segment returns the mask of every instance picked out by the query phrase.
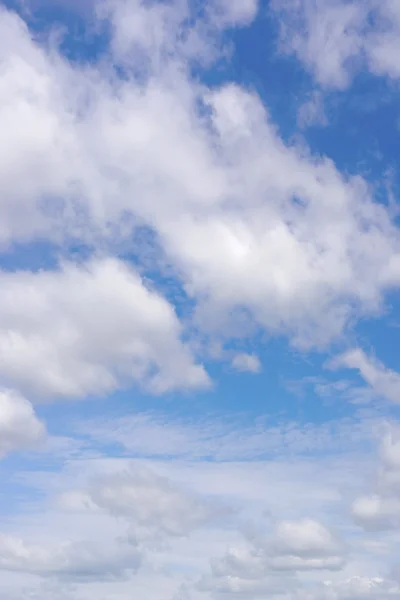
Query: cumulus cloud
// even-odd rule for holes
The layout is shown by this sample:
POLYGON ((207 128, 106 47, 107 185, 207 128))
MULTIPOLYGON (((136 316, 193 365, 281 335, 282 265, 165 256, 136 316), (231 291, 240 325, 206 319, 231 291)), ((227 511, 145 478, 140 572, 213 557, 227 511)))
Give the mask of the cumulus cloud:
POLYGON ((286 333, 295 344, 305 347, 325 345, 343 332, 351 318, 381 311, 385 291, 397 286, 400 278, 400 253, 397 229, 384 206, 374 202, 365 180, 341 176, 333 163, 282 141, 259 97, 236 84, 210 90, 191 77, 187 67, 204 51, 204 25, 197 20, 188 31, 187 5, 124 3, 111 10, 113 22, 113 59, 127 74, 118 79, 110 64, 101 67, 74 65, 34 41, 20 19, 6 11, 1 22, 3 85, 6 111, 2 111, 2 186, 9 200, 2 207, 3 244, 13 239, 34 239, 41 234, 57 241, 77 236, 93 244, 128 241, 140 225, 149 229, 164 260, 169 264, 196 308, 196 325, 205 331, 230 337, 257 326, 271 333, 286 333), (150 39, 143 37, 144 26, 124 27, 130 19, 160 33, 150 39))
POLYGON ((22 389, 28 389, 40 396, 80 397, 90 394, 110 392, 131 382, 138 382, 156 393, 178 388, 191 388, 207 386, 208 377, 203 368, 196 365, 189 349, 181 341, 181 326, 171 305, 161 296, 147 287, 144 281, 130 268, 123 263, 113 259, 98 259, 84 265, 65 263, 59 271, 23 272, 0 272, 0 279, 3 292, 0 308, 0 375, 22 389))
POLYGON ((11 451, 32 448, 38 445, 45 438, 45 426, 37 417, 31 404, 28 400, 18 393, 12 390, 4 389, 0 391, 0 458, 11 451))

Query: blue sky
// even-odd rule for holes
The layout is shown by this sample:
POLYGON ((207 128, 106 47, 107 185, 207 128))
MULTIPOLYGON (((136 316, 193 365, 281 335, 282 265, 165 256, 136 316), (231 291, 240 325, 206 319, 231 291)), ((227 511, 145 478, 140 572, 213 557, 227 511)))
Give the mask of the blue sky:
POLYGON ((382 600, 400 598, 399 528, 400 524, 400 299, 399 172, 397 152, 400 131, 399 96, 400 7, 392 0, 84 0, 0 1, 0 476, 0 596, 8 599, 73 600, 382 600))

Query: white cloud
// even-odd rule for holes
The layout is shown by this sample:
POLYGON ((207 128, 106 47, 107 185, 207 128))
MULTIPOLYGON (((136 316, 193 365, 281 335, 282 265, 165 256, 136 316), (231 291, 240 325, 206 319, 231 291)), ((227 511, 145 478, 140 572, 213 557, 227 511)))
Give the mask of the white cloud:
POLYGON ((396 428, 393 424, 391 428, 387 433, 384 438, 381 447, 381 458, 384 465, 388 468, 396 470, 396 469, 400 469, 400 430, 398 426, 396 428))
POLYGON ((64 229, 64 224, 53 217, 64 213, 66 222, 70 222, 72 214, 62 210, 65 202, 75 194, 72 171, 79 166, 78 152, 72 129, 73 115, 64 101, 60 82, 55 76, 56 70, 65 75, 72 72, 55 53, 52 58, 34 42, 24 22, 2 6, 0 10, 0 40, 1 81, 0 86, 1 110, 0 125, 3 133, 0 148, 1 165, 0 170, 0 182, 2 193, 0 243, 4 245, 17 241, 30 240, 39 236, 57 237, 60 228, 64 229))
POLYGON ((283 0, 285 1, 274 0, 272 4, 280 21, 283 50, 290 53, 295 53, 298 57, 313 74, 320 85, 330 87, 345 88, 349 83, 351 76, 351 65, 348 61, 360 53, 362 46, 362 26, 364 17, 367 11, 365 7, 367 3, 342 1, 283 0))
MULTIPOLYGON (((343 181, 329 161, 316 162, 306 159, 295 150, 284 146, 268 123, 262 105, 257 98, 234 86, 230 86, 211 94, 209 103, 213 111, 213 123, 223 148, 235 166, 234 174, 236 205, 214 211, 213 218, 187 216, 182 226, 174 227, 171 250, 186 274, 186 288, 190 294, 201 298, 201 325, 211 327, 233 326, 228 315, 236 315, 239 321, 246 318, 272 332, 285 331, 298 345, 323 344, 342 332, 351 313, 351 296, 361 311, 378 311, 381 300, 378 281, 394 283, 393 274, 385 266, 379 275, 375 265, 369 275, 359 262, 360 250, 369 265, 379 257, 380 251, 367 259, 368 243, 357 223, 358 219, 353 211, 356 205, 377 223, 380 219, 378 206, 369 203, 367 190, 361 180, 343 181), (246 196, 246 205, 240 204, 246 196)), ((386 234, 381 237, 384 249, 392 235, 385 225, 386 234)))
POLYGON ((173 419, 167 415, 148 413, 140 413, 119 418, 97 419, 93 421, 76 423, 74 427, 83 435, 90 438, 95 445, 118 444, 130 456, 184 458, 192 460, 209 457, 216 461, 259 460, 268 456, 281 457, 307 455, 322 452, 336 454, 338 446, 342 448, 348 447, 350 438, 352 445, 357 444, 363 445, 381 435, 384 425, 380 420, 373 417, 361 420, 351 419, 336 420, 318 425, 305 424, 293 422, 277 424, 267 419, 245 425, 240 417, 228 419, 223 416, 206 415, 201 419, 173 419))
POLYGON ((400 27, 400 8, 396 0, 384 0, 381 2, 375 2, 371 3, 371 11, 376 21, 377 25, 376 29, 373 28, 366 37, 364 48, 368 58, 370 68, 373 73, 390 77, 396 80, 400 75, 400 69, 396 57, 400 49, 399 39, 400 27))
POLYGON ((342 367, 358 370, 360 375, 373 391, 375 395, 396 403, 400 403, 400 374, 387 368, 375 358, 368 357, 364 351, 359 348, 355 348, 344 353, 333 360, 327 365, 333 368, 338 368, 342 367))
POLYGON ((295 590, 301 588, 301 583, 295 574, 317 570, 341 570, 345 564, 343 547, 331 532, 319 522, 309 519, 302 519, 297 521, 288 521, 278 522, 273 533, 264 537, 260 532, 260 522, 257 523, 257 533, 252 539, 250 535, 250 546, 242 548, 232 548, 220 559, 212 559, 211 564, 211 574, 203 577, 199 582, 199 588, 211 591, 216 596, 229 592, 248 598, 260 598, 266 595, 292 592, 295 596, 295 590))
POLYGON ((60 498, 61 506, 67 509, 90 510, 100 509, 114 515, 130 519, 134 525, 141 527, 157 535, 165 535, 180 536, 187 535, 190 531, 224 516, 229 515, 230 511, 212 501, 187 491, 169 480, 143 467, 137 467, 126 472, 111 474, 105 477, 100 478, 92 484, 87 492, 68 492, 60 498))
POLYGON ((281 594, 286 593, 295 589, 295 584, 290 581, 285 581, 277 577, 266 577, 261 580, 253 580, 232 576, 224 576, 226 577, 213 578, 205 577, 198 583, 198 589, 211 592, 211 598, 235 598, 235 597, 258 600, 266 597, 277 598, 282 598, 281 594))
POLYGON ((238 371, 245 372, 258 373, 261 371, 262 367, 261 363, 259 359, 256 355, 252 354, 241 353, 234 356, 232 363, 233 368, 238 371))
POLYGON ((339 569, 343 567, 344 561, 344 551, 341 543, 323 524, 311 519, 303 519, 296 522, 285 521, 278 524, 272 544, 275 555, 272 562, 273 567, 277 569, 339 569))
POLYGON ((30 402, 18 393, 12 390, 3 390, 0 391, 0 457, 14 450, 26 449, 34 447, 44 440, 45 434, 45 426, 37 417, 30 402))
MULTIPOLYGON (((315 584, 323 579, 383 572, 396 552, 397 544, 388 554, 374 549, 343 548, 331 528, 337 525, 350 541, 354 533, 345 518, 349 490, 360 490, 370 461, 352 452, 329 458, 323 455, 312 459, 293 457, 286 461, 279 458, 257 461, 217 462, 197 459, 133 460, 102 456, 90 444, 77 458, 68 457, 60 473, 46 470, 47 457, 32 471, 21 472, 17 479, 29 490, 32 501, 25 509, 4 525, 7 538, 20 540, 31 556, 29 566, 18 559, 16 567, 21 579, 13 584, 34 590, 42 589, 36 580, 29 583, 27 570, 40 579, 56 577, 67 596, 68 586, 72 584, 71 598, 90 600, 94 598, 126 600, 132 596, 157 600, 161 597, 173 598, 177 589, 184 582, 192 600, 203 600, 210 597, 245 597, 261 600, 268 594, 293 594, 306 589, 311 599, 315 584), (82 543, 90 556, 92 548, 98 550, 90 564, 104 564, 105 573, 112 581, 96 583, 95 566, 76 573, 68 559, 60 566, 60 556, 71 555, 75 547, 78 560, 82 543), (142 558, 140 569, 133 577, 129 572, 129 542, 142 558), (38 551, 56 557, 50 566, 37 566, 38 551), (340 575, 335 572, 344 563, 343 558, 348 558, 348 564, 340 575), (234 506, 235 512, 220 511, 221 506, 234 506), (359 561, 351 563, 353 553, 362 555, 359 561), (213 560, 210 573, 209 557, 222 557, 213 560), (314 519, 304 519, 309 513, 314 519)), ((8 574, 3 572, 0 587, 6 585, 8 574)))
POLYGON ((304 594, 304 598, 312 598, 326 600, 362 600, 366 599, 377 600, 395 599, 400 597, 400 588, 395 581, 378 577, 363 577, 355 576, 348 579, 337 582, 327 581, 319 588, 315 595, 309 596, 304 594))
POLYGON ((203 368, 194 364, 190 351, 180 340, 181 327, 173 309, 165 299, 147 287, 142 279, 124 263, 111 259, 99 259, 84 265, 64 264, 60 271, 0 273, 0 281, 3 292, 0 307, 0 375, 18 387, 46 396, 80 397, 89 394, 110 392, 120 386, 136 381, 156 393, 178 388, 200 387, 208 384, 208 378, 203 368))
POLYGON ((299 127, 303 129, 314 125, 325 126, 328 124, 328 119, 325 112, 324 103, 324 98, 321 92, 317 91, 314 91, 305 103, 300 106, 297 116, 299 127))
POLYGON ((210 3, 210 16, 213 21, 216 22, 225 27, 234 26, 245 26, 250 24, 256 17, 259 7, 259 0, 212 0, 210 3))
POLYGON ((4 535, 0 535, 0 570, 5 571, 19 571, 49 577, 67 578, 69 580, 98 580, 119 578, 126 571, 137 571, 141 561, 141 555, 138 549, 128 541, 118 540, 107 540, 104 545, 82 542, 78 543, 69 542, 57 547, 33 545, 27 544, 21 539, 4 535))
POLYGON ((369 496, 363 496, 359 498, 353 503, 352 508, 353 515, 357 523, 370 530, 382 530, 396 528, 400 527, 400 498, 390 497, 384 497, 377 494, 369 496))
POLYGON ((399 432, 398 427, 392 425, 382 441, 380 455, 380 462, 377 477, 371 493, 359 497, 353 502, 352 509, 353 516, 356 522, 367 530, 374 531, 378 531, 396 529, 400 528, 400 451, 399 432))
POLYGON ((381 311, 385 292, 400 281, 398 232, 383 205, 375 204, 363 179, 343 177, 329 160, 312 157, 306 150, 283 144, 259 97, 231 84, 211 92, 189 76, 187 65, 203 54, 208 28, 199 22, 182 35, 182 28, 188 24, 186 5, 162 6, 156 3, 147 6, 123 3, 114 14, 114 62, 127 60, 125 80, 116 80, 107 66, 78 67, 68 63, 33 42, 22 24, 7 12, 2 20, 3 94, 7 110, 2 112, 2 186, 10 200, 2 207, 3 241, 44 235, 59 240, 72 235, 94 243, 127 243, 136 224, 145 225, 153 232, 160 252, 197 306, 197 325, 206 331, 240 336, 254 324, 272 333, 284 333, 300 346, 324 345, 341 334, 352 318, 381 311), (133 20, 141 24, 142 18, 157 35, 143 38, 142 28, 124 27, 133 20), (177 39, 187 40, 187 46, 173 45, 177 39))
POLYGON ((374 0, 316 0, 274 0, 272 5, 280 21, 282 51, 294 54, 314 76, 317 82, 323 87, 344 89, 349 85, 358 71, 366 67, 375 75, 387 76, 396 80, 400 75, 397 57, 399 51, 400 9, 397 0, 382 0, 378 2, 374 0))
POLYGON ((400 586, 395 580, 381 577, 354 576, 347 579, 333 580, 327 580, 304 587, 300 581, 293 578, 279 579, 265 577, 263 581, 251 581, 235 577, 226 577, 216 581, 204 578, 201 583, 201 588, 209 590, 213 592, 212 598, 250 598, 261 600, 267 596, 279 600, 285 600, 289 597, 296 600, 394 600, 400 598, 400 586))

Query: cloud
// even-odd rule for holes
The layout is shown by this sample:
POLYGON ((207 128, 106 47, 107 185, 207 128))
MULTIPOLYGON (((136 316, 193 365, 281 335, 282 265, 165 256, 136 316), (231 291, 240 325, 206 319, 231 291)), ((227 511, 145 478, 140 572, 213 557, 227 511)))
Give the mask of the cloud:
POLYGON ((165 478, 143 467, 137 467, 126 472, 111 474, 94 482, 87 493, 68 492, 60 498, 61 505, 65 508, 84 510, 93 510, 99 509, 111 514, 132 520, 133 524, 159 535, 186 536, 190 531, 229 514, 231 510, 225 509, 212 501, 189 492, 165 478))
POLYGON ((283 422, 276 423, 272 415, 268 418, 244 424, 241 416, 229 418, 215 415, 206 415, 201 419, 175 419, 166 414, 138 413, 134 415, 111 419, 96 419, 92 421, 75 423, 76 430, 98 446, 118 444, 128 455, 143 457, 199 460, 207 458, 219 462, 226 462, 238 460, 261 460, 266 457, 312 455, 319 452, 335 454, 339 446, 343 448, 347 447, 349 439, 360 446, 382 434, 384 424, 375 417, 365 418, 360 421, 356 419, 336 420, 317 425, 311 423, 283 422))
POLYGON ((344 551, 342 545, 332 532, 322 524, 312 519, 304 519, 296 522, 285 521, 278 524, 272 546, 275 553, 272 564, 275 569, 291 569, 295 570, 308 569, 341 569, 344 564, 344 551))
POLYGON ((326 2, 306 0, 286 0, 282 2, 275 0, 271 4, 280 20, 282 50, 286 52, 295 54, 313 74, 320 85, 326 87, 335 87, 341 89, 347 87, 351 79, 352 64, 350 60, 357 56, 361 51, 362 45, 362 27, 365 16, 368 12, 367 3, 345 1, 335 2, 330 0, 326 2))
POLYGON ((203 368, 195 364, 189 348, 181 342, 181 326, 171 305, 161 296, 147 287, 144 281, 127 265, 115 259, 97 259, 83 265, 64 263, 60 271, 22 272, 0 272, 0 280, 3 293, 0 308, 0 375, 21 389, 28 389, 40 396, 83 397, 88 394, 105 393, 132 382, 138 382, 154 393, 160 393, 173 389, 208 386, 209 380, 203 368))
POLYGON ((393 79, 398 79, 400 75, 400 70, 396 56, 400 49, 399 37, 400 29, 400 9, 398 3, 391 0, 385 0, 381 3, 377 3, 374 7, 376 11, 375 17, 379 25, 376 30, 372 30, 367 41, 367 51, 369 54, 369 61, 372 72, 378 75, 385 75, 393 79))
POLYGON ((235 355, 232 361, 232 365, 235 370, 243 372, 259 373, 262 368, 261 362, 257 356, 253 354, 242 353, 235 355))
MULTIPOLYGON (((342 332, 352 311, 350 296, 361 311, 379 310, 380 294, 376 285, 381 276, 388 283, 395 275, 391 268, 379 274, 374 270, 369 274, 365 271, 361 284, 358 258, 361 248, 366 261, 367 240, 356 223, 358 219, 353 212, 356 204, 363 210, 381 210, 375 205, 361 203, 361 197, 366 198, 366 189, 360 180, 343 182, 330 162, 308 160, 295 149, 286 148, 276 135, 258 98, 233 85, 211 93, 209 102, 213 117, 212 121, 224 150, 235 165, 235 195, 238 199, 238 205, 215 211, 213 219, 189 216, 174 231, 172 252, 183 268, 189 293, 202 299, 199 309, 201 326, 221 328, 225 325, 233 332, 231 315, 264 328, 272 333, 280 331, 287 333, 294 343, 303 346, 324 344, 342 332), (250 198, 244 207, 240 198, 250 198)), ((388 229, 382 240, 386 247, 391 235, 388 229)))
MULTIPOLYGON (((40 589, 37 580, 26 579, 32 572, 38 580, 57 578, 62 591, 79 600, 143 597, 156 600, 162 597, 172 598, 182 583, 186 584, 191 600, 202 600, 209 597, 246 597, 261 600, 268 594, 293 596, 301 590, 311 595, 317 582, 360 574, 368 570, 370 574, 384 573, 388 562, 397 552, 395 545, 386 555, 371 547, 367 553, 351 543, 354 532, 346 518, 348 507, 348 494, 361 489, 371 461, 361 455, 348 432, 351 448, 330 458, 322 453, 312 458, 292 457, 286 461, 280 455, 263 460, 241 459, 231 462, 176 458, 142 459, 116 458, 110 450, 114 445, 107 442, 105 455, 90 443, 75 457, 68 456, 60 470, 49 470, 47 455, 32 469, 19 471, 18 480, 28 492, 30 501, 6 526, 5 536, 22 541, 23 547, 57 557, 54 567, 38 569, 36 559, 27 565, 17 564, 19 580, 9 587, 14 591, 23 585, 32 590, 40 589), (106 581, 96 583, 95 566, 85 575, 61 571, 59 556, 62 547, 69 556, 84 543, 84 547, 98 550, 96 562, 111 565, 104 567, 106 581), (134 564, 129 551, 140 553, 141 565, 137 573, 131 574, 129 565, 134 564), (341 542, 341 534, 346 536, 349 547, 341 542), (339 568, 347 559, 347 565, 340 575, 339 568), (117 561, 120 556, 121 569, 117 570, 117 561)), ((8 572, 3 572, 1 585, 7 594, 8 572)))
POLYGON ((291 592, 296 598, 295 591, 302 587, 296 573, 317 570, 341 570, 345 563, 343 546, 335 536, 319 522, 309 519, 303 519, 296 521, 284 521, 276 523, 275 530, 268 536, 260 536, 260 523, 257 524, 257 533, 253 538, 249 536, 250 546, 242 548, 231 548, 222 559, 212 559, 211 564, 211 574, 201 578, 198 584, 199 588, 211 591, 214 597, 230 593, 234 596, 259 598, 266 594, 278 594, 291 592))
POLYGON ((113 579, 121 577, 125 571, 137 571, 141 561, 141 555, 138 549, 130 543, 122 540, 110 541, 101 545, 84 542, 69 542, 55 548, 43 546, 26 544, 22 539, 0 535, 0 569, 4 571, 12 571, 36 574, 43 577, 56 577, 62 579, 66 578, 70 581, 79 580, 91 581, 113 579))
POLYGON ((352 508, 353 516, 357 522, 368 530, 377 531, 389 529, 397 529, 400 525, 400 499, 393 497, 383 497, 376 494, 369 496, 363 496, 359 498, 353 503, 352 508))
POLYGON ((364 351, 359 348, 355 348, 344 353, 331 361, 328 365, 334 369, 343 367, 358 370, 360 375, 373 391, 375 395, 395 403, 400 402, 400 374, 387 368, 377 359, 368 357, 364 351))
POLYGON ((400 452, 399 431, 398 426, 392 425, 382 440, 380 455, 380 462, 377 477, 371 493, 359 497, 352 503, 352 513, 355 520, 358 524, 367 530, 374 531, 382 531, 396 529, 400 528, 400 452))
POLYGON ((297 117, 298 119, 298 124, 300 128, 304 129, 311 126, 326 126, 328 123, 328 119, 325 112, 323 95, 318 91, 314 91, 305 103, 300 106, 297 117))
POLYGON ((332 0, 326 1, 298 0, 273 1, 272 6, 280 22, 281 48, 283 52, 295 55, 312 74, 319 85, 328 89, 346 89, 358 72, 366 69, 375 75, 397 79, 400 75, 400 71, 396 57, 399 51, 400 11, 398 3, 391 0, 383 0, 379 2, 372 0, 332 0))
POLYGON ((32 406, 28 400, 15 391, 4 389, 0 391, 0 457, 12 451, 36 447, 45 438, 45 426, 36 416, 32 406))
POLYGON ((379 577, 372 578, 355 576, 338 582, 327 581, 317 590, 315 596, 309 596, 305 595, 304 597, 327 600, 361 600, 369 598, 376 600, 384 600, 392 598, 400 598, 400 588, 395 581, 379 577))
POLYGON ((262 580, 250 580, 243 578, 232 576, 225 576, 227 577, 210 578, 205 577, 199 582, 198 587, 201 591, 211 592, 211 598, 233 598, 237 597, 242 598, 253 598, 257 599, 265 597, 266 594, 273 598, 280 598, 282 594, 295 589, 295 584, 290 581, 283 581, 282 578, 273 577, 266 577, 262 580))
MULTIPOLYGON (((323 346, 340 336, 354 318, 381 312, 386 292, 399 284, 400 276, 400 252, 397 229, 384 205, 375 203, 366 183, 359 177, 343 177, 330 160, 314 156, 306 149, 284 144, 258 96, 233 83, 211 90, 192 77, 187 66, 206 59, 208 39, 204 21, 188 18, 187 5, 111 3, 107 18, 113 23, 110 63, 75 65, 34 41, 20 19, 6 11, 2 20, 3 85, 6 111, 2 111, 2 157, 1 184, 9 200, 2 206, 3 244, 45 236, 59 243, 78 238, 92 245, 130 245, 141 227, 149 231, 156 244, 157 257, 169 266, 195 307, 195 325, 205 333, 230 337, 249 334, 255 326, 274 334, 286 334, 298 347, 323 346), (158 34, 149 39, 142 26, 127 27, 130 22, 143 23, 158 34), (119 79, 112 68, 115 63, 126 73, 119 79)), ((152 265, 157 273, 161 262, 152 265)))
POLYGON ((210 18, 214 21, 218 22, 222 27, 239 26, 248 26, 255 18, 259 8, 259 0, 213 0, 210 4, 210 18))
POLYGON ((389 431, 385 436, 382 443, 380 455, 383 463, 385 465, 389 468, 394 470, 399 469, 400 471, 400 431, 398 427, 392 425, 389 431))

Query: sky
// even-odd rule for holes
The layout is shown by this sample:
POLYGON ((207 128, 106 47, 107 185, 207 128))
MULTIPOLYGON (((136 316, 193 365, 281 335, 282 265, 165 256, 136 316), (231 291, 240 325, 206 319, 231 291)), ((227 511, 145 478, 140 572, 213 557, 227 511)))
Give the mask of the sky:
POLYGON ((20 600, 400 600, 400 201, 399 137, 400 122, 400 2, 388 0, 2 0, 0 12, 0 598, 20 600))

